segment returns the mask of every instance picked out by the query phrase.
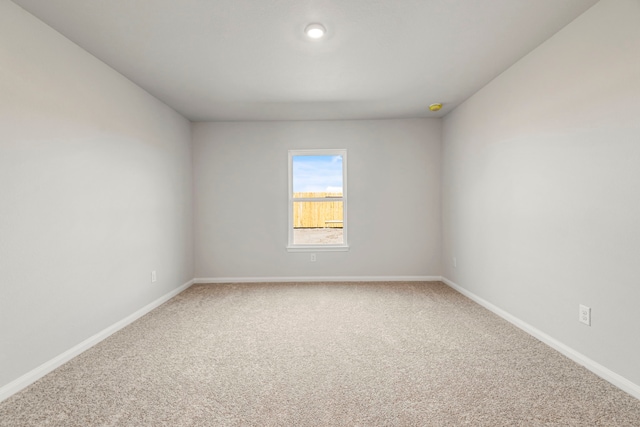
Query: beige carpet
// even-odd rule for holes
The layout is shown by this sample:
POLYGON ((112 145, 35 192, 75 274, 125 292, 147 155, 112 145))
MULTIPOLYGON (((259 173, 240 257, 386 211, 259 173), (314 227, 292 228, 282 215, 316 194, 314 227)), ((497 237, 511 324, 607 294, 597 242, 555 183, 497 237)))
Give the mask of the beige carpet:
POLYGON ((388 283, 249 284, 196 285, 11 398, 0 404, 0 426, 478 426, 640 426, 640 401, 623 392, 441 283, 388 283))

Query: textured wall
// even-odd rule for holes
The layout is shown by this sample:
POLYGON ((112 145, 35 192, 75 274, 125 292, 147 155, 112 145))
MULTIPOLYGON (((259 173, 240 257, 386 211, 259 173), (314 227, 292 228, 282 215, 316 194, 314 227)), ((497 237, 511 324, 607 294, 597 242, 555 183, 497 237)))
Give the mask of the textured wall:
POLYGON ((80 48, 10 2, 0 1, 0 387, 6 384, 118 321, 192 278, 192 184, 189 122, 80 48), (150 284, 150 270, 158 270, 158 283, 150 284))
POLYGON ((640 247, 640 4, 637 0, 603 0, 477 93, 443 120, 443 264, 444 276, 630 380, 640 385, 638 326, 640 322, 638 270, 640 247), (592 307, 592 328, 577 322, 579 302, 592 307), (452 266, 452 258, 457 257, 457 269, 452 266))
POLYGON ((439 275, 440 255, 440 121, 435 119, 409 120, 285 122, 197 123, 193 125, 194 157, 196 269, 196 277, 360 276, 390 276, 439 275), (311 149, 315 148, 346 148, 348 152, 348 252, 318 253, 317 262, 309 263, 309 253, 287 253, 287 153, 289 149, 311 149), (261 206, 261 212, 256 216, 255 206, 261 206))

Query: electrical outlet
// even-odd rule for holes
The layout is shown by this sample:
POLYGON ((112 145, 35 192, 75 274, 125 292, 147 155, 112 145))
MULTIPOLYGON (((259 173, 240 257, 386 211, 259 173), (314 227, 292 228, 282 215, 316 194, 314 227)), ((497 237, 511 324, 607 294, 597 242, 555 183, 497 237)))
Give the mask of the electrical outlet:
POLYGON ((579 321, 589 326, 591 326, 591 308, 588 307, 580 304, 579 307, 579 321))
POLYGON ((314 253, 310 254, 310 262, 316 262, 316 255, 317 254, 314 253))
POLYGON ((154 283, 157 281, 157 275, 155 270, 151 272, 151 282, 154 283))

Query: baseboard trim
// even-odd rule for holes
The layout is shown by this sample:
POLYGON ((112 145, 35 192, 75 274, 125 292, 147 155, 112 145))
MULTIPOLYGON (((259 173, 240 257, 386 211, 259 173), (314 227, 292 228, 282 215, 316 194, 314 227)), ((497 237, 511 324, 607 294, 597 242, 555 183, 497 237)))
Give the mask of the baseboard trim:
POLYGON ((596 362, 561 342, 527 323, 494 305, 450 280, 442 276, 441 281, 465 296, 526 332, 592 372, 607 381, 636 398, 640 400, 640 385, 636 384, 596 362))
POLYGON ((442 276, 303 276, 299 277, 221 277, 199 278, 194 279, 197 284, 241 283, 257 283, 262 282, 266 283, 293 282, 352 282, 375 281, 440 281, 442 276))
POLYGON ((130 315, 85 340, 54 358, 48 361, 4 386, 0 388, 0 403, 16 393, 22 390, 41 378, 75 357, 97 344, 116 332, 130 324, 188 288, 195 282, 191 280, 143 307, 130 315))

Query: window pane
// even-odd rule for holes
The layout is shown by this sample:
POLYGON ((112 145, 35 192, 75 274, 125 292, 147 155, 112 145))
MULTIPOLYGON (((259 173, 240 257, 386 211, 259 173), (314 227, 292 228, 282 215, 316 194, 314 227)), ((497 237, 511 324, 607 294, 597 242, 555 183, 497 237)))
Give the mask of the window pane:
POLYGON ((293 202, 293 244, 343 244, 343 201, 324 201, 320 202, 293 202))
POLYGON ((292 179, 294 198, 309 197, 341 197, 343 190, 343 156, 339 155, 300 155, 292 157, 292 179))

